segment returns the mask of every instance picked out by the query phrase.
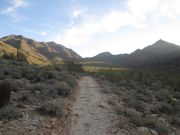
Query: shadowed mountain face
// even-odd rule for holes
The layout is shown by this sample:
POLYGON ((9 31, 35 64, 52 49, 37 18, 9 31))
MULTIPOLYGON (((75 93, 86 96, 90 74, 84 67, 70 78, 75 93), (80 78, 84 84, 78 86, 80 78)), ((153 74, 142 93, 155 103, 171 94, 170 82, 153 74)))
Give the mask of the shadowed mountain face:
POLYGON ((147 67, 145 66, 151 67, 167 66, 180 66, 177 62, 179 61, 180 57, 180 46, 170 43, 167 42, 162 40, 159 40, 152 45, 148 46, 141 50, 142 49, 139 49, 130 54, 125 54, 113 55, 107 52, 99 54, 98 55, 91 58, 88 58, 84 60, 87 61, 97 61, 101 62, 106 63, 117 66, 134 68, 143 67, 147 67))
POLYGON ((60 62, 61 61, 76 60, 82 57, 72 50, 67 48, 62 45, 58 44, 54 42, 38 42, 31 39, 29 39, 20 35, 16 36, 17 35, 9 35, 11 36, 7 36, 0 39, 0 48, 1 54, 4 52, 12 53, 15 54, 17 48, 26 56, 28 63, 39 64, 50 63, 50 61, 60 62))

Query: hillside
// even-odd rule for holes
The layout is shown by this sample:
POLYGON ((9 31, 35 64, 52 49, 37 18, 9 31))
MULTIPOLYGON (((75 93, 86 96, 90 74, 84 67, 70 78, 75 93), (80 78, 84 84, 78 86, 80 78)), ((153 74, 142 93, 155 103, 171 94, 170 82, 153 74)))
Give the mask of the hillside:
POLYGON ((58 44, 54 42, 38 42, 34 40, 24 37, 20 35, 12 35, 1 38, 0 39, 0 44, 1 56, 5 54, 4 53, 10 54, 16 56, 16 51, 18 47, 20 53, 24 56, 27 62, 31 64, 48 64, 52 62, 59 62, 71 60, 75 60, 80 58, 82 57, 72 50, 67 48, 62 45, 58 44))
POLYGON ((106 63, 103 65, 107 65, 109 64, 115 66, 128 67, 132 68, 144 67, 149 66, 147 67, 172 66, 176 66, 178 65, 177 62, 180 58, 180 46, 168 42, 161 40, 159 40, 153 44, 142 49, 138 49, 133 52, 130 54, 125 54, 113 55, 109 53, 101 53, 91 58, 87 58, 83 61, 95 61, 101 63, 106 63))

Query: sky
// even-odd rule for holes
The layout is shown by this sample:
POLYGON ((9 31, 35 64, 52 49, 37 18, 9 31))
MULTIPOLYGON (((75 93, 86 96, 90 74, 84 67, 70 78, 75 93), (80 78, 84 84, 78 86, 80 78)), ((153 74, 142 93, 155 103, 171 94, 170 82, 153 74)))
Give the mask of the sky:
POLYGON ((160 39, 180 45, 180 0, 0 0, 0 37, 6 36, 12 34, 21 35, 39 41, 54 41, 74 50, 83 57, 90 57, 102 52, 108 51, 113 54, 130 53, 137 49, 141 49, 155 42, 160 39))

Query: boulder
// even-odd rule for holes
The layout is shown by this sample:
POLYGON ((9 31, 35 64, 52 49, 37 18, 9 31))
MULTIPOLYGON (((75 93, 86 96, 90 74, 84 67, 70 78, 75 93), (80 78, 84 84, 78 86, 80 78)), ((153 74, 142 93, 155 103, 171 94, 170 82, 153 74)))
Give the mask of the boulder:
POLYGON ((138 133, 138 135, 158 135, 158 133, 156 131, 149 128, 143 127, 138 127, 137 131, 138 133))

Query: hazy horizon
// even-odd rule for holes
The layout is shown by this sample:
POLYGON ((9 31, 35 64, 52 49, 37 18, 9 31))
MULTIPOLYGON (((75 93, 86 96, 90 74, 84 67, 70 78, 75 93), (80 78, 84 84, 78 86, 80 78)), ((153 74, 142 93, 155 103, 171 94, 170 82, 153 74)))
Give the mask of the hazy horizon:
POLYGON ((106 52, 107 51, 113 54, 118 54, 131 53, 137 49, 141 49, 155 42, 160 39, 179 45, 180 45, 180 40, 178 36, 180 35, 180 7, 179 9, 180 1, 176 0, 168 0, 164 1, 160 0, 116 0, 112 1, 106 0, 101 1, 94 0, 90 1, 86 0, 55 0, 51 2, 47 0, 8 0, 10 1, 1 0, 0 9, 0 15, 1 19, 0 24, 1 28, 0 37, 6 36, 11 34, 22 35, 38 41, 54 41, 74 50, 83 57, 89 57, 94 56, 102 52, 106 52))

